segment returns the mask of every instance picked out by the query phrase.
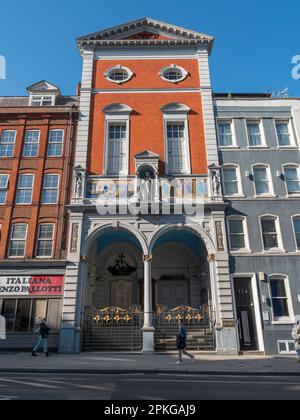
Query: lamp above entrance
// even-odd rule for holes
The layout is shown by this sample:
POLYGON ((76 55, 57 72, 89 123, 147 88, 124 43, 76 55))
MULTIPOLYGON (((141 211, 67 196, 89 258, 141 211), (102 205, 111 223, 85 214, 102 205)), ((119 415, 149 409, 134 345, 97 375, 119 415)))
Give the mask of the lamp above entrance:
POLYGON ((108 272, 114 276, 129 276, 135 272, 136 272, 136 268, 130 266, 125 260, 125 257, 122 253, 116 260, 116 265, 108 268, 108 272))

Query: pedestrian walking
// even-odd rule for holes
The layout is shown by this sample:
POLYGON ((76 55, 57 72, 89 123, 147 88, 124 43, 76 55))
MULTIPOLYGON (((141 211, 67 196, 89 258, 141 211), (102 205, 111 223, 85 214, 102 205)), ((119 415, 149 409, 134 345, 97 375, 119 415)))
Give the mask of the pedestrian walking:
POLYGON ((195 357, 186 351, 187 343, 187 330, 184 324, 182 319, 178 320, 178 325, 179 329, 177 337, 176 344, 179 354, 179 359, 177 363, 175 364, 180 365, 183 361, 182 356, 183 358, 183 354, 187 356, 193 360, 194 362, 195 358, 195 357))
POLYGON ((295 346, 298 356, 298 363, 300 363, 300 321, 298 320, 294 327, 292 331, 292 337, 295 341, 295 346))
POLYGON ((44 319, 41 324, 40 327, 39 336, 37 344, 33 350, 32 352, 32 356, 35 357, 37 356, 36 352, 40 349, 41 346, 43 346, 44 353, 47 358, 49 356, 48 349, 48 337, 50 329, 47 324, 47 320, 45 319, 44 319))

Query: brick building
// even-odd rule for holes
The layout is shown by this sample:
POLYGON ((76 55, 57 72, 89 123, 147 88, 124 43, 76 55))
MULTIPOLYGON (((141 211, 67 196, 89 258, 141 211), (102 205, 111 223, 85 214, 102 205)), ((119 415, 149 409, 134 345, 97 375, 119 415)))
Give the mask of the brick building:
POLYGON ((58 88, 44 80, 28 88, 28 97, 0 97, 0 223, 1 227, 0 250, 0 312, 5 316, 7 324, 8 339, 1 342, 1 348, 27 347, 32 345, 33 336, 29 334, 34 332, 40 319, 46 316, 49 320, 52 332, 50 346, 57 347, 58 332, 60 328, 60 316, 63 293, 63 284, 66 262, 66 241, 67 229, 65 204, 68 200, 72 163, 72 153, 76 133, 77 109, 77 97, 63 97, 58 88))
POLYGON ((81 86, 80 115, 75 155, 75 182, 70 207, 70 243, 65 281, 65 292, 60 343, 60 350, 64 352, 86 350, 131 350, 149 352, 170 347, 174 349, 178 317, 182 316, 190 318, 190 347, 200 350, 209 350, 224 353, 237 353, 237 340, 225 229, 225 204, 222 197, 211 84, 208 60, 213 47, 213 37, 150 19, 144 18, 79 38, 78 45, 83 61, 83 74, 81 86), (184 206, 193 203, 192 214, 184 206), (109 210, 116 205, 116 212, 109 210))

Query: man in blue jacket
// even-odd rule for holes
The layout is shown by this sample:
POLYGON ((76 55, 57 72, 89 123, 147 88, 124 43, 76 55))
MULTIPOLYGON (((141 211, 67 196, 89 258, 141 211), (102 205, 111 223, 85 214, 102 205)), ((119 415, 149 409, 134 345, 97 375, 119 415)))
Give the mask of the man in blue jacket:
POLYGON ((193 360, 194 362, 195 358, 196 357, 192 355, 186 351, 187 341, 187 330, 184 324, 182 319, 181 318, 178 322, 179 329, 176 344, 177 348, 179 352, 179 359, 177 363, 176 364, 178 365, 182 363, 182 358, 183 354, 187 356, 193 360))

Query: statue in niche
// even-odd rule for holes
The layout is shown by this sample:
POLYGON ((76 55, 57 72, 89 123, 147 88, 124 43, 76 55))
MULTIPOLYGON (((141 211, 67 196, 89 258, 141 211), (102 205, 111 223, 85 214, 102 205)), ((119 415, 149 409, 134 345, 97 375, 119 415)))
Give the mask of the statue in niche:
POLYGON ((140 201, 146 203, 151 201, 152 199, 152 192, 153 178, 153 174, 150 170, 146 170, 146 171, 141 173, 141 178, 139 184, 139 197, 140 201))
POLYGON ((83 180, 82 173, 78 173, 76 177, 76 181, 75 192, 76 198, 82 198, 83 190, 83 180))
POLYGON ((213 196, 215 197, 219 197, 221 192, 221 177, 220 172, 219 170, 215 170, 211 172, 212 184, 212 188, 213 196))

